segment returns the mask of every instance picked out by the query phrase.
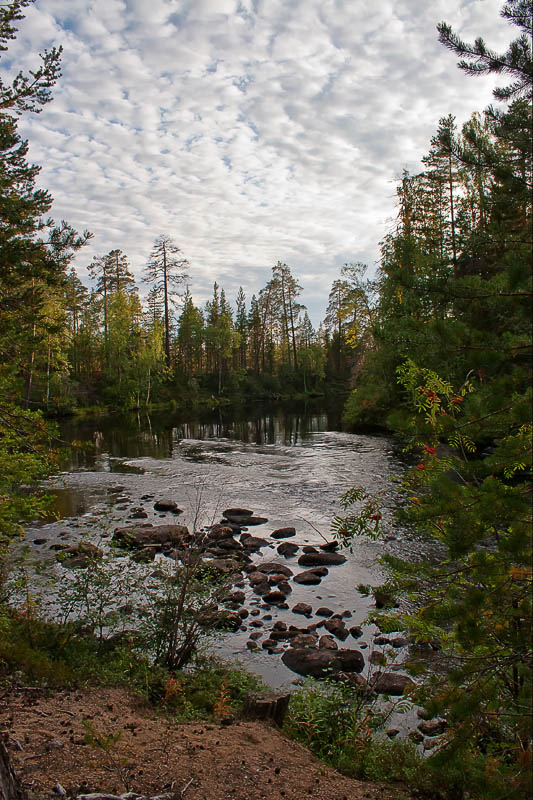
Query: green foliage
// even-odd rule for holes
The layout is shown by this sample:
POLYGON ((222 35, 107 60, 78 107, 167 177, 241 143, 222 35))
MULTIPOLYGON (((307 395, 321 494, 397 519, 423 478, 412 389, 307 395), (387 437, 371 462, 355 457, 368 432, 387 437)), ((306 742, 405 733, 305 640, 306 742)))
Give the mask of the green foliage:
POLYGON ((361 779, 392 782, 406 782, 424 761, 410 742, 389 742, 381 731, 389 714, 380 710, 358 690, 344 683, 307 680, 306 687, 291 696, 288 714, 284 723, 284 732, 293 739, 302 743, 316 755, 345 774, 361 779))
MULTIPOLYGON (((456 771, 457 763, 468 764, 472 792, 484 797, 523 797, 531 777, 531 669, 532 665, 531 424, 531 263, 532 259, 531 11, 530 0, 515 0, 505 5, 501 14, 523 32, 504 54, 495 54, 479 39, 472 45, 465 44, 444 22, 438 27, 442 42, 461 57, 460 67, 473 75, 488 71, 512 76, 512 85, 495 91, 497 98, 511 101, 507 108, 475 115, 458 131, 452 116, 442 118, 420 175, 404 175, 398 190, 399 216, 397 228, 383 241, 379 300, 373 332, 376 349, 366 361, 346 413, 352 424, 365 420, 367 398, 378 397, 388 424, 409 440, 408 450, 417 457, 402 485, 398 521, 429 541, 432 557, 413 562, 390 556, 382 559, 391 571, 390 581, 404 598, 403 612, 386 612, 383 620, 406 628, 417 641, 438 648, 441 670, 425 676, 426 700, 433 713, 446 715, 449 723, 446 744, 434 759, 435 769, 456 771)), ((365 526, 375 535, 366 510, 369 500, 353 493, 344 530, 341 518, 335 526, 344 535, 360 535, 365 526)), ((462 797, 468 789, 455 774, 455 796, 462 797)))
MULTIPOLYGON (((419 455, 419 461, 407 474, 402 487, 407 503, 397 511, 398 520, 439 544, 440 558, 413 562, 387 556, 382 560, 392 570, 388 588, 400 592, 409 603, 402 612, 389 612, 379 618, 382 631, 403 627, 418 641, 438 646, 443 672, 426 671, 423 695, 433 715, 446 715, 449 725, 446 745, 439 754, 438 763, 451 766, 459 757, 479 766, 501 788, 507 784, 508 797, 520 797, 531 776, 528 755, 532 732, 529 711, 531 702, 532 572, 530 485, 522 473, 531 469, 531 425, 524 425, 496 442, 490 457, 479 457, 476 445, 462 433, 470 421, 468 398, 476 396, 476 385, 468 378, 458 390, 431 370, 419 368, 410 360, 398 370, 399 379, 414 405, 411 446, 419 455)), ((348 514, 344 530, 339 519, 342 536, 362 534, 366 525, 372 538, 375 534, 364 505, 360 514, 348 514)), ((367 498, 358 490, 345 495, 348 506, 367 498)))
POLYGON ((381 509, 381 495, 371 495, 361 488, 350 488, 340 499, 340 505, 346 513, 342 515, 336 515, 331 522, 331 530, 334 536, 345 546, 349 546, 353 538, 362 535, 375 539, 379 538, 382 534, 382 528, 380 524, 382 518, 381 509), (359 504, 357 512, 353 514, 349 509, 355 504, 359 504))
POLYGON ((28 487, 36 483, 50 472, 55 463, 56 456, 50 447, 50 438, 55 432, 54 427, 46 423, 38 412, 24 411, 13 404, 0 404, 0 575, 3 571, 2 564, 8 542, 15 536, 23 534, 20 522, 42 516, 50 509, 47 497, 26 491, 28 487))

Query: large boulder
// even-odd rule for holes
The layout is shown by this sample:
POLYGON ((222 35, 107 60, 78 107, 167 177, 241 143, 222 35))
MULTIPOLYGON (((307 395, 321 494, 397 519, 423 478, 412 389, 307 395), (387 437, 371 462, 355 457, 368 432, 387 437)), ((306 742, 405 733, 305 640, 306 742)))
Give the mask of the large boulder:
POLYGON ((346 557, 339 553, 333 552, 323 552, 305 553, 300 556, 297 563, 301 566, 310 566, 308 567, 316 566, 339 565, 346 562, 346 557))
POLYGON ((321 649, 305 647, 306 648, 289 648, 281 657, 284 664, 290 669, 298 674, 305 676, 309 675, 316 678, 324 678, 336 672, 362 672, 364 665, 364 659, 361 653, 355 650, 341 650, 321 649))

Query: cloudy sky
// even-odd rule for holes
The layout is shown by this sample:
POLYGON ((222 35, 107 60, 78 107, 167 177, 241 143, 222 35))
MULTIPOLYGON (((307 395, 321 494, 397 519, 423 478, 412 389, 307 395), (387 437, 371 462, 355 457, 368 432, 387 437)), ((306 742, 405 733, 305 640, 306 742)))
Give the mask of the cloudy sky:
POLYGON ((373 270, 379 257, 379 241, 391 227, 395 213, 395 184, 403 169, 418 170, 440 117, 452 112, 460 123, 490 103, 494 79, 469 78, 455 67, 456 57, 439 44, 434 26, 444 19, 469 41, 480 35, 495 49, 504 48, 516 32, 499 17, 501 0, 180 0, 37 0, 27 13, 8 55, 13 65, 32 68, 39 50, 63 44, 63 73, 49 106, 21 122, 22 134, 30 140, 30 159, 43 166, 39 182, 54 194, 53 216, 94 233, 94 239, 75 260, 81 279, 88 283, 86 268, 92 257, 120 247, 127 255, 139 280, 154 240, 162 232, 172 236, 190 262, 191 290, 196 301, 203 304, 217 279, 232 300, 241 284, 248 299, 264 285, 278 259, 289 264, 305 289, 302 297, 315 324, 322 318, 331 284, 346 261, 364 261, 373 270))

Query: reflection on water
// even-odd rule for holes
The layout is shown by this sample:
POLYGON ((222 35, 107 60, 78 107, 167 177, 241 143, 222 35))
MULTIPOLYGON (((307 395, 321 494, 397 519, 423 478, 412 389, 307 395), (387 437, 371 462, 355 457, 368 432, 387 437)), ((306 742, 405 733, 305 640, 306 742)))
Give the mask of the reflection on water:
MULTIPOLYGON (((66 471, 86 470, 109 472, 143 472, 140 468, 124 464, 128 460, 139 458, 171 459, 178 451, 182 451, 182 443, 187 442, 187 456, 194 460, 194 450, 190 441, 227 440, 256 445, 281 445, 286 447, 305 446, 316 433, 341 430, 339 407, 326 411, 310 405, 302 411, 295 413, 282 407, 271 409, 236 413, 234 409, 221 409, 192 422, 170 414, 114 416, 96 420, 84 421, 70 420, 61 426, 62 440, 76 443, 64 457, 61 468, 66 471)), ((203 449, 197 448, 199 461, 206 457, 203 449)), ((224 453, 222 443, 217 449, 217 453, 224 453)))

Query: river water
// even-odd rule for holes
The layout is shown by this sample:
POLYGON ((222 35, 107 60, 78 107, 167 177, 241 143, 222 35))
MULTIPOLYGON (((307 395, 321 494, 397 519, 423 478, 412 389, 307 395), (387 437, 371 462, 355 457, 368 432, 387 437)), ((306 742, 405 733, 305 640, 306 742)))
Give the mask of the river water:
MULTIPOLYGON (((128 523, 132 508, 144 508, 148 522, 174 522, 172 514, 160 514, 153 509, 154 500, 171 497, 185 512, 176 520, 185 525, 205 525, 219 520, 223 508, 245 506, 269 521, 250 530, 253 535, 267 538, 278 527, 295 526, 297 533, 290 541, 302 546, 330 539, 330 521, 340 511, 339 498, 350 486, 385 491, 384 520, 388 530, 386 541, 357 540, 343 565, 331 567, 319 586, 294 585, 287 609, 262 609, 265 630, 278 620, 304 627, 312 621, 292 613, 293 604, 304 601, 315 609, 324 604, 335 612, 351 612, 350 625, 362 625, 373 602, 356 591, 357 584, 377 584, 382 576, 375 560, 384 552, 411 553, 415 545, 406 533, 394 527, 391 516, 395 492, 393 476, 400 476, 404 468, 398 448, 390 437, 370 434, 356 434, 343 431, 337 414, 309 407, 299 412, 277 409, 234 412, 221 411, 194 422, 170 415, 120 417, 62 425, 62 440, 78 443, 62 465, 62 471, 45 485, 54 495, 58 517, 28 528, 25 541, 37 559, 54 561, 53 543, 74 544, 84 537, 94 538, 103 530, 128 523), (117 493, 124 499, 117 504, 117 493)), ((292 683, 298 676, 284 666, 279 655, 248 651, 246 645, 251 629, 242 630, 219 638, 212 647, 223 659, 235 659, 274 686, 292 683)), ((297 572, 297 557, 282 559, 275 549, 280 542, 273 540, 254 557, 254 562, 279 560, 297 572)), ((363 638, 339 646, 363 648, 369 654, 377 628, 366 624, 363 638)), ((258 599, 248 591, 247 600, 258 599)))

